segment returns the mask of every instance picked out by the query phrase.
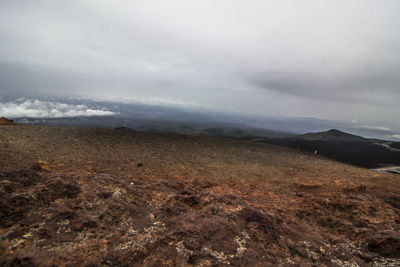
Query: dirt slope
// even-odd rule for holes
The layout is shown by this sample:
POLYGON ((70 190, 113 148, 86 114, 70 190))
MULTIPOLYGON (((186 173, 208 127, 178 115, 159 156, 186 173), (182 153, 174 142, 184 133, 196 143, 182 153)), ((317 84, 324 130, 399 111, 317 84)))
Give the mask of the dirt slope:
POLYGON ((14 125, 14 124, 13 120, 8 119, 4 117, 0 117, 0 126, 7 126, 14 125))
POLYGON ((396 266, 400 264, 400 176, 375 172, 331 161, 293 150, 271 145, 218 138, 139 133, 123 130, 65 127, 10 126, 0 128, 0 265, 9 266, 30 265, 49 266, 95 266, 228 265, 263 266, 303 263, 319 266, 396 266))

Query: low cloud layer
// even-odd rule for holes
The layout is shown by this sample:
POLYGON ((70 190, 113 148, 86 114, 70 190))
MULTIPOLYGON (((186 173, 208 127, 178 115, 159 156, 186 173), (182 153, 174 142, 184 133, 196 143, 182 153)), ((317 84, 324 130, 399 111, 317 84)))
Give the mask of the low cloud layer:
POLYGON ((93 109, 85 105, 80 105, 68 104, 59 102, 19 99, 21 100, 10 102, 0 103, 0 115, 10 118, 20 118, 24 117, 31 118, 61 118, 68 117, 91 116, 106 116, 115 115, 116 113, 112 111, 107 110, 93 109))
POLYGON ((392 132, 393 130, 391 128, 383 126, 379 126, 365 125, 367 126, 362 126, 359 128, 370 130, 376 131, 387 132, 392 132))

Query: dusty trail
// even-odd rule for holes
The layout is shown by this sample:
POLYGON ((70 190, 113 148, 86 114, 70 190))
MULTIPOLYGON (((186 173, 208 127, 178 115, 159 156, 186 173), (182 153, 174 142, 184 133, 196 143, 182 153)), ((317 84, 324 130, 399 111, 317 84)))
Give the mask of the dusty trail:
POLYGON ((395 148, 389 145, 392 143, 374 143, 377 145, 385 147, 387 150, 396 152, 400 152, 400 149, 395 148))
POLYGON ((383 172, 396 174, 400 174, 400 166, 391 166, 393 167, 387 167, 373 169, 376 171, 381 172, 383 172))

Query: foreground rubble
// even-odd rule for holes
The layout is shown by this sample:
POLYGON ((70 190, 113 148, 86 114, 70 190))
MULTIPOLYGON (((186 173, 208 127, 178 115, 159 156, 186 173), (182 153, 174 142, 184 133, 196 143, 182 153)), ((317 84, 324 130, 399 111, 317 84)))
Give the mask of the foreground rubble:
POLYGON ((347 188, 339 194, 327 194, 322 187, 300 186, 293 188, 293 193, 279 192, 264 186, 240 184, 215 183, 205 180, 192 180, 166 179, 149 182, 123 178, 101 173, 80 175, 29 170, 0 171, 1 197, 0 201, 1 265, 81 265, 85 266, 108 265, 112 266, 147 265, 239 265, 291 263, 306 263, 331 266, 355 266, 389 264, 399 264, 400 249, 399 216, 400 193, 382 194, 366 187, 347 188))

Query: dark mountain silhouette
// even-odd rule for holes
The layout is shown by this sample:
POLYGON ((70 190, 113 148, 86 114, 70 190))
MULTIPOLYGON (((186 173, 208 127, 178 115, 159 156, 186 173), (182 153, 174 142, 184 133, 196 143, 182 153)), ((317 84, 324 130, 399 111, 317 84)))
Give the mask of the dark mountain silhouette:
POLYGON ((365 138, 355 135, 340 131, 341 130, 332 129, 331 130, 322 132, 311 133, 303 134, 293 138, 299 140, 322 141, 365 141, 365 138))
POLYGON ((340 131, 332 128, 331 130, 323 132, 309 133, 288 138, 264 138, 256 141, 275 144, 310 152, 312 153, 317 149, 318 154, 339 161, 366 168, 378 168, 384 166, 400 165, 400 151, 394 148, 399 147, 400 143, 389 141, 365 138, 355 135, 340 131))

